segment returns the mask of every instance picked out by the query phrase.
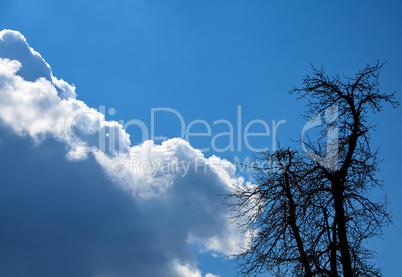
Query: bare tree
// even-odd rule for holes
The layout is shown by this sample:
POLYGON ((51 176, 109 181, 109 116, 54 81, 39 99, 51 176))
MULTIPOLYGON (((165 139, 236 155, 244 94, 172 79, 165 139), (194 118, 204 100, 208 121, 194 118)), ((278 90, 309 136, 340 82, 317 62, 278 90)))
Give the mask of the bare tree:
POLYGON ((381 111, 383 102, 388 102, 395 107, 399 104, 394 100, 394 94, 380 93, 378 80, 380 70, 383 65, 378 62, 373 66, 368 65, 352 77, 327 77, 323 69, 313 68, 312 76, 307 75, 301 88, 295 88, 290 92, 308 100, 306 117, 312 127, 324 113, 326 122, 315 140, 303 136, 301 142, 304 151, 279 148, 275 153, 264 152, 256 164, 250 166, 254 169, 256 185, 249 187, 236 186, 228 196, 230 200, 228 204, 235 213, 234 219, 244 230, 249 232, 249 244, 243 253, 236 256, 240 265, 239 275, 252 276, 268 271, 277 276, 382 276, 371 260, 376 254, 365 247, 366 239, 382 235, 382 228, 391 223, 387 207, 386 198, 375 200, 369 197, 370 192, 382 187, 382 182, 375 177, 378 167, 377 151, 372 150, 370 144, 370 133, 374 127, 367 122, 369 114, 381 111))

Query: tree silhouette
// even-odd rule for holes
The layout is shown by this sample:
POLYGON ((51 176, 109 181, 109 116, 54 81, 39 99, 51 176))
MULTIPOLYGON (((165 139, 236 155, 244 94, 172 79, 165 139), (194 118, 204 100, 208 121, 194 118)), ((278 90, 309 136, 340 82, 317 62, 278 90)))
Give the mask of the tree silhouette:
POLYGON ((233 218, 249 235, 249 245, 236 257, 239 264, 239 275, 253 276, 269 271, 276 276, 381 276, 380 270, 371 262, 376 253, 365 247, 365 243, 370 237, 381 236, 383 227, 391 223, 385 196, 382 200, 371 199, 369 193, 382 187, 382 182, 375 176, 378 169, 378 152, 371 149, 370 142, 370 132, 375 128, 367 122, 369 114, 381 111, 383 102, 388 102, 394 107, 399 106, 393 95, 380 92, 378 78, 383 64, 378 62, 373 66, 368 65, 352 77, 338 76, 328 77, 323 69, 313 68, 311 76, 307 75, 301 88, 294 88, 290 93, 308 100, 307 111, 304 117, 309 120, 302 132, 301 149, 280 148, 273 153, 265 152, 250 166, 254 171, 256 185, 247 187, 241 186, 234 187, 228 197, 228 205, 235 214, 233 218), (321 124, 321 131, 312 139, 304 135, 305 130, 321 124), (321 122, 321 115, 325 115, 325 123, 321 122))

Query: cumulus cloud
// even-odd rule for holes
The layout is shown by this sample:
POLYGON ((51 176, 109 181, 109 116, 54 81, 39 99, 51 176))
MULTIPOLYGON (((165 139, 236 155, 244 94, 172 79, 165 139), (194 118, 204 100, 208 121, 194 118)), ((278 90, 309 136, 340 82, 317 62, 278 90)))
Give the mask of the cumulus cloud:
POLYGON ((39 53, 29 46, 24 36, 17 31, 9 30, 4 30, 0 32, 0 57, 22 62, 22 66, 17 74, 28 81, 34 81, 40 78, 44 78, 52 83, 58 91, 60 97, 64 99, 72 97, 76 97, 75 88, 74 86, 70 85, 66 82, 53 76, 50 66, 46 62, 39 53))
POLYGON ((209 273, 205 274, 207 275, 202 275, 202 273, 197 269, 193 268, 189 265, 181 265, 177 263, 176 262, 174 271, 175 270, 179 277, 219 277, 219 276, 209 273))
MULTIPOLYGON (((53 76, 51 69, 39 53, 34 51, 19 32, 6 30, 0 32, 0 125, 3 133, 14 133, 3 137, 0 146, 5 153, 24 161, 19 168, 15 167, 9 170, 8 181, 4 195, 18 198, 17 202, 4 201, 4 212, 10 204, 15 210, 17 223, 2 232, 19 247, 12 249, 11 245, 3 246, 11 251, 8 264, 18 263, 19 258, 28 264, 19 274, 31 276, 54 276, 53 265, 44 265, 45 260, 58 261, 52 253, 59 248, 60 259, 76 255, 70 268, 85 269, 89 273, 84 276, 128 276, 134 272, 138 276, 198 276, 213 277, 212 272, 204 275, 197 269, 195 260, 187 245, 195 242, 204 251, 218 255, 235 254, 244 243, 244 236, 227 220, 228 213, 219 195, 226 192, 229 185, 243 185, 244 179, 235 175, 235 166, 229 162, 216 156, 207 158, 199 151, 180 138, 167 139, 158 144, 153 141, 131 146, 130 137, 118 122, 106 121, 104 115, 76 98, 75 87, 53 76), (41 204, 30 198, 27 205, 19 201, 25 198, 25 191, 34 189, 45 192, 39 196, 41 204), (47 230, 40 230, 33 225, 23 228, 25 222, 34 220, 24 213, 30 210, 37 211, 38 227, 41 223, 47 230), (15 143, 13 136, 19 137, 24 147, 9 147, 15 143), (20 171, 25 173, 17 183, 13 175, 20 171), (30 255, 39 261, 39 265, 29 265, 30 255), (13 231, 25 238, 20 241, 12 235, 13 231), (38 174, 48 167, 53 171, 48 174, 38 174), (70 183, 77 183, 73 186, 79 196, 71 192, 70 183), (34 141, 36 151, 29 147, 29 141, 34 141), (53 165, 71 169, 69 173, 53 165), (20 253, 24 247, 28 249, 25 256, 20 253), (98 188, 88 183, 103 183, 98 188), (73 233, 67 232, 64 227, 72 228, 73 233), (84 176, 83 171, 89 173, 90 179, 84 176), (37 244, 32 234, 40 238, 37 244), (102 207, 99 196, 105 201, 102 207), (122 207, 116 204, 123 199, 122 207), (31 159, 26 160, 26 152, 31 159), (107 145, 107 151, 101 145, 107 145), (52 219, 56 219, 56 227, 52 219)), ((0 223, 5 227, 10 214, 0 214, 0 223)), ((1 167, 5 170, 11 166, 4 154, 1 167)), ((71 269, 68 276, 83 276, 71 269)))

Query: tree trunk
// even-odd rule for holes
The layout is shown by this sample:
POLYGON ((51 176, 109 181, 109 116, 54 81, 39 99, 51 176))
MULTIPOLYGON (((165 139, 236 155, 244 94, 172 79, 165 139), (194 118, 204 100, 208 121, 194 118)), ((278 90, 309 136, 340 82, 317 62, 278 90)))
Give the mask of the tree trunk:
POLYGON ((337 240, 336 225, 336 221, 333 222, 332 231, 332 240, 330 243, 330 258, 331 276, 334 277, 338 277, 337 262, 337 250, 336 248, 337 244, 336 245, 337 240))
POLYGON ((339 243, 341 255, 341 260, 343 271, 344 277, 353 277, 353 274, 350 253, 349 244, 347 236, 346 223, 345 213, 343 199, 343 192, 339 183, 335 184, 334 193, 335 220, 337 224, 338 228, 338 233, 339 243))
POLYGON ((313 277, 310 265, 305 251, 304 246, 302 239, 300 235, 299 228, 297 225, 296 220, 296 206, 294 202, 292 194, 290 190, 290 182, 287 173, 285 173, 285 193, 288 199, 289 205, 289 223, 292 229, 300 255, 301 259, 301 261, 305 270, 305 277, 313 277))

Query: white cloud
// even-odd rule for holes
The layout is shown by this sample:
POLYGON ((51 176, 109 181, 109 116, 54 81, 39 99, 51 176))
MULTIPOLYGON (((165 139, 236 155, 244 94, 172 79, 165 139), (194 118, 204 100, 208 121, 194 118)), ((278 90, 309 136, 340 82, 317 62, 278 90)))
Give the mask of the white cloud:
POLYGON ((191 266, 192 265, 185 264, 187 265, 182 265, 178 263, 175 263, 174 270, 178 276, 179 277, 220 277, 217 275, 213 275, 215 274, 208 273, 203 276, 200 270, 191 266))
MULTIPOLYGON (((132 146, 128 135, 121 125, 116 122, 106 121, 104 115, 77 99, 74 86, 53 76, 50 67, 37 52, 33 50, 19 32, 3 30, 0 35, 0 121, 18 135, 31 137, 37 144, 47 138, 54 139, 65 144, 68 149, 66 158, 71 161, 83 160, 88 157, 88 148, 93 147, 91 152, 97 161, 112 180, 141 201, 151 201, 158 198, 157 206, 163 210, 172 209, 172 213, 180 210, 197 213, 202 210, 203 217, 193 219, 206 221, 193 226, 209 225, 202 228, 189 227, 185 230, 187 243, 198 243, 204 251, 211 251, 215 254, 230 255, 239 251, 239 245, 244 245, 244 237, 235 225, 230 224, 227 211, 221 204, 213 202, 217 194, 227 191, 227 186, 244 184, 244 179, 235 175, 235 165, 216 156, 205 158, 201 151, 193 148, 185 141, 179 138, 167 139, 158 144, 152 141, 147 141, 141 144, 132 146), (128 151, 113 151, 104 152, 98 149, 99 137, 110 133, 109 140, 115 140, 115 145, 123 146, 128 151), (187 197, 193 197, 192 202, 200 204, 193 210, 186 205, 173 208, 171 203, 178 203, 187 197), (13 53, 12 44, 19 44, 26 52, 13 53), (21 60, 16 60, 15 54, 22 56, 21 60), (26 71, 20 72, 27 65, 26 71)), ((180 276, 193 277, 202 277, 201 272, 186 265, 176 264, 176 271, 180 276)), ((209 273, 204 277, 215 277, 209 273)))
POLYGON ((63 80, 53 76, 50 66, 42 57, 39 53, 29 46, 24 36, 17 31, 9 30, 4 30, 0 32, 0 57, 18 61, 21 62, 23 67, 18 74, 26 80, 34 81, 40 77, 44 78, 51 82, 54 85, 62 99, 76 98, 75 87, 69 84, 63 80))

